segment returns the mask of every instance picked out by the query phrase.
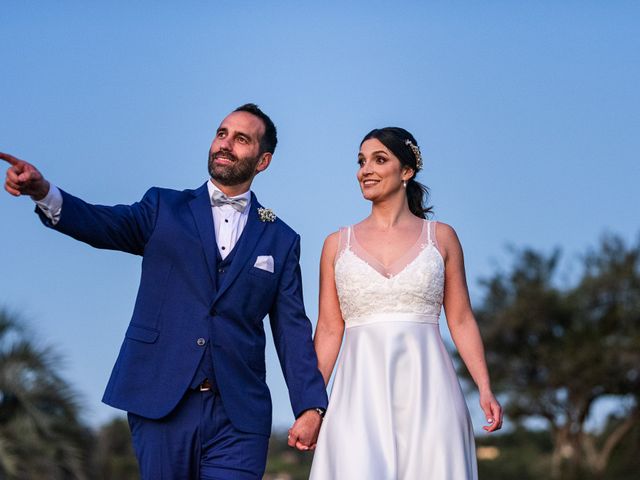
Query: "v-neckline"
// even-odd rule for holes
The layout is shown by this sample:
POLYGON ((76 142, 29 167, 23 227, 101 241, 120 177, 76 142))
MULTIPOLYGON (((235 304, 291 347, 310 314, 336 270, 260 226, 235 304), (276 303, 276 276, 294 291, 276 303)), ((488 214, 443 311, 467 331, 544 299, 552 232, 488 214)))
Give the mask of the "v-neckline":
MULTIPOLYGON (((399 271, 394 275, 389 274, 385 275, 359 255, 352 250, 351 247, 347 247, 344 251, 348 250, 356 259, 360 261, 369 267, 377 275, 384 280, 391 281, 398 277, 407 270, 410 266, 414 264, 422 254, 426 251, 430 244, 427 244, 423 249, 399 271)), ((430 245, 434 248, 436 246, 430 245)))
POLYGON ((419 234, 417 238, 411 245, 404 254, 394 260, 387 266, 379 260, 365 248, 357 239, 354 227, 350 225, 351 241, 358 246, 358 250, 362 251, 363 255, 359 255, 351 246, 349 241, 347 248, 359 259, 368 265, 382 277, 389 280, 394 278, 399 275, 412 264, 413 264, 429 245, 427 238, 428 221, 424 220, 419 234), (416 247, 424 238, 424 243, 416 254, 411 259, 407 261, 407 257, 414 251, 416 247), (391 273, 394 267, 401 263, 405 263, 395 274, 391 273))

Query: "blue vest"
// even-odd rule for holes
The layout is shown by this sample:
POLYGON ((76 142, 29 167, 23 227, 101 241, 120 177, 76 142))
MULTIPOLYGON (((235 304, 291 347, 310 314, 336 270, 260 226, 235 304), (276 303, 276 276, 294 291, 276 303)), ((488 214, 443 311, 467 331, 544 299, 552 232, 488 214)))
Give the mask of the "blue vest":
MULTIPOLYGON (((216 386, 215 376, 213 368, 213 362, 209 342, 206 347, 206 350, 199 365, 198 369, 192 381, 191 386, 192 389, 198 388, 201 383, 206 379, 208 379, 215 389, 216 386)), ((217 258, 216 285, 218 289, 219 289, 225 280, 225 274, 230 267, 236 254, 237 248, 234 247, 224 260, 222 258, 216 244, 214 247, 216 252, 217 258)), ((213 338, 212 333, 210 328, 210 338, 213 338)), ((236 246, 240 243, 239 239, 236 246)))

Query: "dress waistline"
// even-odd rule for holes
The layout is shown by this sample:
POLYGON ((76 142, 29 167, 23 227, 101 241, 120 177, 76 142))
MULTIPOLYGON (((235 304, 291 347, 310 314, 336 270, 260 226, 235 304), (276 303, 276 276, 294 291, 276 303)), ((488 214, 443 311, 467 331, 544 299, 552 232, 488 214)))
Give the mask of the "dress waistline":
POLYGON ((439 321, 439 314, 420 314, 396 312, 392 312, 388 313, 380 313, 355 317, 351 317, 345 320, 345 328, 349 328, 376 323, 387 322, 409 322, 431 324, 438 325, 439 321))

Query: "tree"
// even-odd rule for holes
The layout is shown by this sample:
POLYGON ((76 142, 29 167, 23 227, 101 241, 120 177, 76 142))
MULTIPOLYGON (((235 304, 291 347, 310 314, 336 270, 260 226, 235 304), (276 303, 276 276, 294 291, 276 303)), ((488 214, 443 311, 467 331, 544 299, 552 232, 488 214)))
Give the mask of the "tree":
MULTIPOLYGON (((510 271, 496 273, 483 283, 485 295, 477 314, 487 352, 487 361, 495 390, 505 395, 505 412, 516 424, 532 418, 544 420, 549 427, 553 442, 551 478, 602 478, 613 451, 640 420, 640 242, 628 248, 619 237, 606 236, 596 250, 590 251, 582 260, 578 279, 571 285, 559 278, 558 268, 560 255, 557 250, 548 255, 529 249, 514 251, 515 260, 510 271), (600 435, 586 430, 585 425, 592 416, 594 404, 604 398, 620 400, 621 407, 616 419, 609 422, 600 435)), ((459 373, 468 377, 468 372, 461 368, 459 373)))
POLYGON ((38 348, 30 341, 23 325, 5 310, 0 309, 0 477, 13 480, 62 479, 86 479, 86 446, 92 435, 79 423, 77 396, 59 374, 59 358, 50 348, 38 348))
POLYGON ((139 479, 138 466, 131 442, 131 436, 128 424, 126 420, 121 418, 116 418, 101 427, 97 433, 97 442, 95 450, 95 455, 96 473, 95 478, 101 480, 135 480, 139 479))

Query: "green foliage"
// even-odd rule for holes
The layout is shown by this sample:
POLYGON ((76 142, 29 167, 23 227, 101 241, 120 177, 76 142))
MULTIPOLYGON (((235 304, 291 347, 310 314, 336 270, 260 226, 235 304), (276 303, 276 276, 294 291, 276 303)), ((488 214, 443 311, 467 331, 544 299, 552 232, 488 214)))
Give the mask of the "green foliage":
MULTIPOLYGON (((636 480, 640 471, 640 457, 639 453, 640 439, 640 423, 636 423, 633 428, 627 435, 624 441, 614 450, 609 463, 607 467, 606 474, 603 478, 619 480, 636 480)), ((614 430, 619 422, 618 420, 611 419, 605 431, 605 435, 614 430)))
MULTIPOLYGON (((522 427, 516 427, 513 431, 498 435, 480 435, 476 440, 478 451, 478 467, 480 479, 503 480, 548 480, 553 456, 553 438, 549 431, 543 430, 530 431, 522 427)), ((636 424, 634 428, 626 437, 625 441, 620 444, 613 454, 605 471, 600 474, 585 472, 581 473, 581 480, 597 479, 616 480, 635 480, 640 469, 640 458, 638 454, 638 445, 640 445, 640 425, 636 424)), ((617 427, 617 422, 612 419, 604 430, 598 437, 598 441, 604 440, 617 427)))
POLYGON ((270 439, 268 460, 264 478, 265 480, 276 479, 299 480, 308 480, 313 454, 310 452, 301 452, 288 446, 286 432, 274 432, 270 439))
POLYGON ((547 480, 550 466, 550 459, 552 448, 552 440, 548 431, 530 431, 518 426, 511 432, 499 435, 481 435, 476 440, 479 478, 497 480, 547 480))
POLYGON ((59 375, 59 359, 52 350, 34 345, 17 319, 4 310, 0 310, 0 478, 11 480, 32 480, 83 479, 87 478, 86 444, 91 438, 90 432, 82 426, 78 419, 78 404, 77 397, 70 387, 59 375))
POLYGON ((132 446, 130 432, 128 424, 126 420, 120 418, 116 418, 101 427, 97 433, 96 438, 96 444, 94 461, 96 474, 95 478, 101 480, 139 480, 138 466, 132 446))
MULTIPOLYGON (((558 271, 560 255, 558 250, 547 255, 530 249, 514 251, 514 263, 509 271, 496 273, 483 283, 486 293, 477 315, 487 353, 487 361, 494 389, 505 396, 505 412, 516 424, 532 418, 543 419, 549 427, 554 447, 551 460, 551 475, 557 478, 584 478, 586 474, 603 475, 612 450, 638 421, 638 395, 640 391, 640 243, 629 248, 618 237, 608 236, 583 258, 579 278, 571 284, 561 278, 558 271), (634 399, 625 413, 626 420, 597 445, 593 434, 585 431, 585 423, 590 418, 594 403, 605 396, 609 398, 634 399)), ((461 367, 460 374, 469 377, 468 372, 461 367)))

